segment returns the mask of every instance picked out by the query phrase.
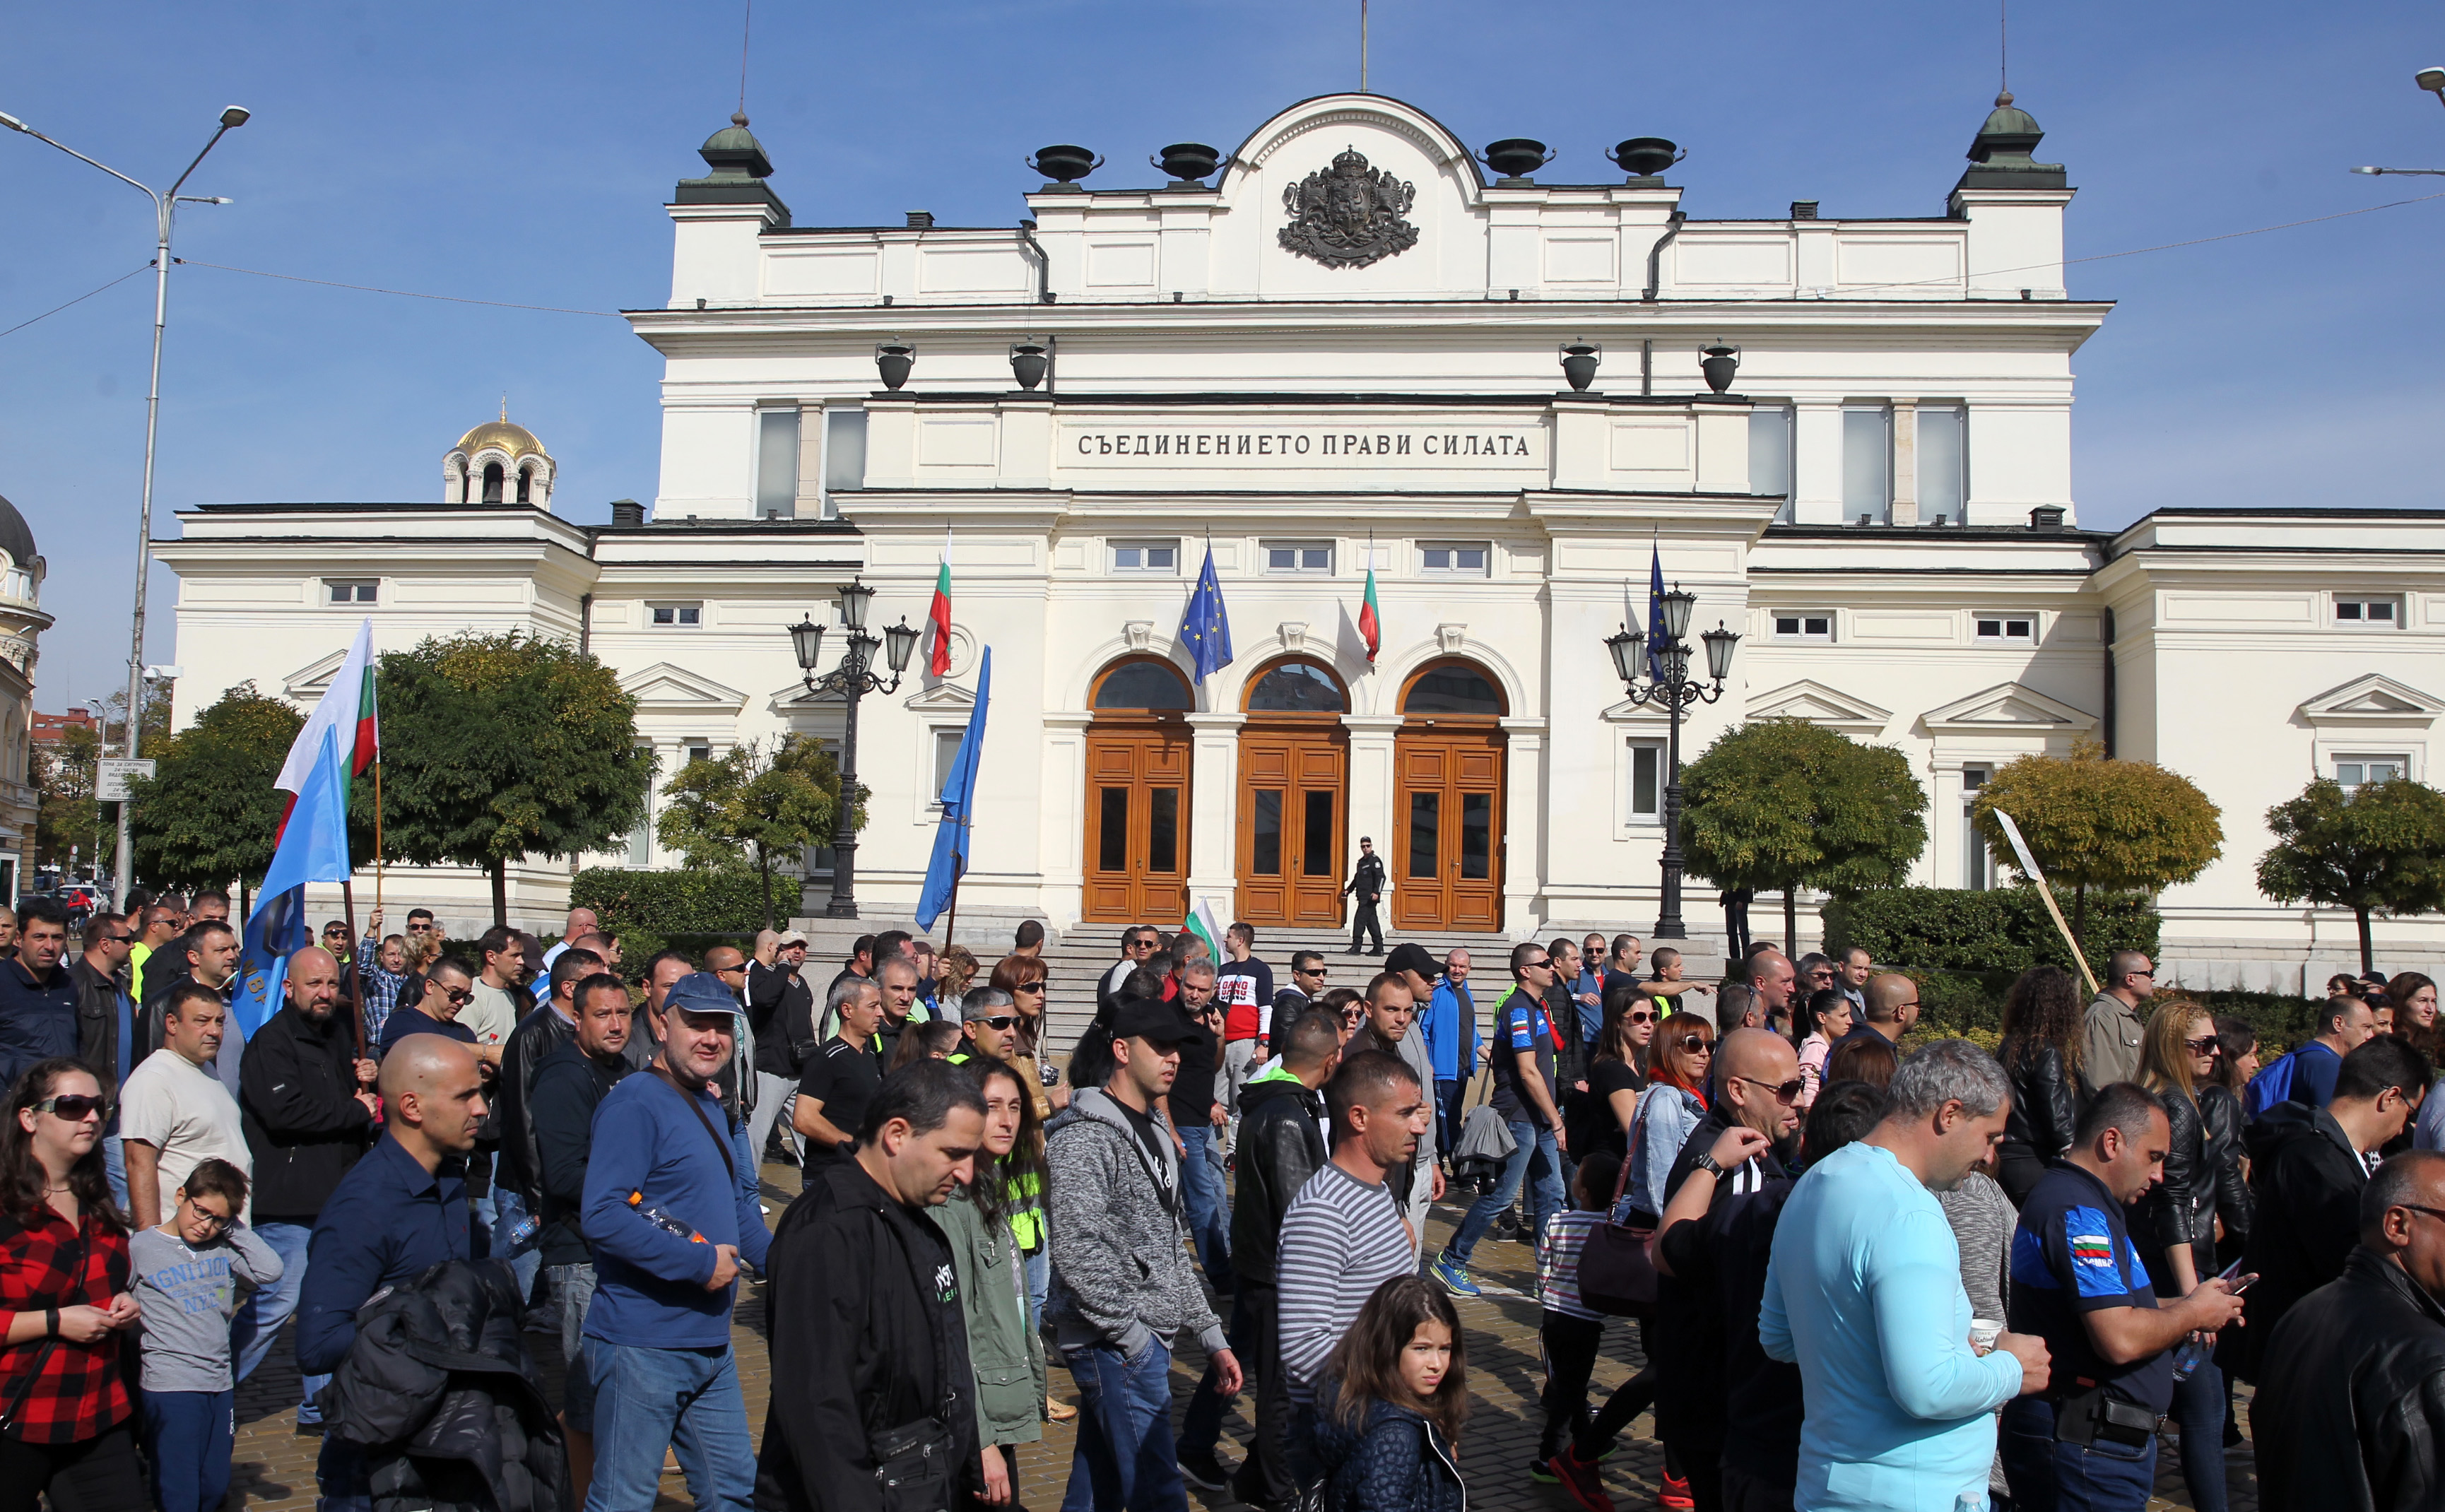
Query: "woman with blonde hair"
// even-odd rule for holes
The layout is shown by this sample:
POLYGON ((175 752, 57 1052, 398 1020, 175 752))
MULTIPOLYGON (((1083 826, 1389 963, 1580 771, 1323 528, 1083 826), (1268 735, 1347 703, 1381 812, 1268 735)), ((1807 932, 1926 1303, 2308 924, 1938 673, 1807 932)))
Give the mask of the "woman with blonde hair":
POLYGON ((945 947, 937 956, 936 980, 936 1000, 939 1016, 958 1023, 961 1019, 961 1002, 981 968, 979 960, 965 947, 954 944, 945 947))
MULTIPOLYGON (((2220 1043, 2215 1021, 2204 1006, 2184 998, 2159 998, 2145 1028, 2142 1044, 2141 1082, 2165 1104, 2170 1132, 2161 1182, 2142 1196, 2133 1223, 2155 1294, 2163 1299, 2183 1297, 2215 1272, 2216 1170, 2208 1147, 2200 1101, 2202 1089, 2212 1085, 2220 1043)), ((2178 1424, 2181 1468, 2194 1507, 2218 1512, 2227 1505, 2222 1437, 2226 1414, 2225 1382, 2212 1358, 2202 1360, 2190 1377, 2174 1382, 2173 1414, 2178 1424)))

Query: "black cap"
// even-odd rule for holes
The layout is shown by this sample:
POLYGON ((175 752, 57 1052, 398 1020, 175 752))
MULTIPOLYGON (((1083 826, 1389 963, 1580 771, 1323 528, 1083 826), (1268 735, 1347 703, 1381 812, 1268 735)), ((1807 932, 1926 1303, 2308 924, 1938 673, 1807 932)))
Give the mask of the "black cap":
POLYGON ((1111 1027, 1114 1039, 1140 1038, 1159 1044, 1176 1044, 1190 1038, 1196 1032, 1195 1027, 1175 1004, 1155 999, 1123 999, 1114 1009, 1111 1027))
POLYGON ((1431 980, 1441 973, 1442 968, 1424 946, 1411 943, 1404 943, 1394 947, 1385 961, 1384 970, 1393 973, 1414 971, 1424 980, 1431 980))

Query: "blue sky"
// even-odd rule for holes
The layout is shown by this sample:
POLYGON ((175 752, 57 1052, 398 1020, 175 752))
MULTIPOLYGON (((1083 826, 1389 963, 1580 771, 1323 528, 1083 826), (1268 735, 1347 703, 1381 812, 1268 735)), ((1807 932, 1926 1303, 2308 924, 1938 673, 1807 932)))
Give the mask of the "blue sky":
MULTIPOLYGON (((393 6, 347 0, 210 6, 84 3, 12 8, 0 25, 0 108, 148 182, 173 177, 231 102, 252 109, 189 187, 237 200, 181 215, 181 257, 352 283, 607 311, 667 296, 670 187, 737 103, 740 9, 737 0, 393 6)), ((1430 110, 1470 142, 1529 135, 1560 149, 1547 179, 1606 178, 1600 148, 1629 135, 1666 135, 1689 149, 1674 177, 1693 216, 1778 215, 1791 198, 1820 198, 1828 216, 1936 215, 1996 87, 1996 9, 1987 0, 1666 6, 1568 0, 1503 9, 1449 0, 1374 0, 1371 84, 1430 110)), ((799 224, 880 223, 920 207, 955 225, 1015 222, 1035 146, 1077 140, 1111 157, 1096 184, 1153 182, 1143 155, 1174 140, 1230 145, 1285 103, 1356 84, 1356 0, 910 0, 892 7, 760 0, 748 75, 748 108, 799 224)), ((2115 527, 2160 505, 2436 505, 2440 323, 2436 276, 2442 200, 2264 235, 2073 267, 2073 293, 2121 304, 2077 359, 2076 493, 2084 524, 2115 527)), ((657 362, 621 321, 391 298, 185 267, 174 271, 156 518, 207 500, 438 498, 440 454, 500 399, 554 451, 563 513, 601 521, 614 496, 652 497, 658 468, 657 362)), ((2434 6, 2068 2, 2014 8, 2010 82, 2081 193, 2067 215, 2070 255, 2093 256, 2445 192, 2445 179, 2351 177, 2352 164, 2445 168, 2445 110, 2409 76, 2445 52, 2434 6)), ((38 706, 53 712, 123 682, 152 287, 147 274, 0 341, 0 490, 28 516, 50 566, 38 706)), ((0 328, 148 262, 152 221, 142 196, 29 139, 0 132, 0 328)), ((172 655, 169 574, 156 571, 150 660, 172 655)))

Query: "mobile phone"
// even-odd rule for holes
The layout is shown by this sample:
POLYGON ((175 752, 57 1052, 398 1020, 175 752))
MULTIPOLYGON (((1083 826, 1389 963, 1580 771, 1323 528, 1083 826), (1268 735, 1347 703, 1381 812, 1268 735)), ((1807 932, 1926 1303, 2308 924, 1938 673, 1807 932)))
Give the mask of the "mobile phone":
POLYGON ((2246 1276, 2239 1276, 2242 1260, 2237 1260, 2219 1274, 2217 1279, 2229 1281, 2231 1295, 2240 1296, 2260 1278, 2256 1273, 2246 1276))

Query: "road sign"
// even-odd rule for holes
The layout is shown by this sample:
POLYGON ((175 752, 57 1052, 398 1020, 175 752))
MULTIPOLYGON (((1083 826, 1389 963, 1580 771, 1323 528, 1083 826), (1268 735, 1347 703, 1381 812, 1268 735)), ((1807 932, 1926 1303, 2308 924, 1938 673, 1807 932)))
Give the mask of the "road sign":
POLYGON ((96 797, 101 802, 123 802, 128 798, 127 784, 131 778, 152 779, 155 775, 155 761, 150 758, 103 758, 99 761, 96 797))

